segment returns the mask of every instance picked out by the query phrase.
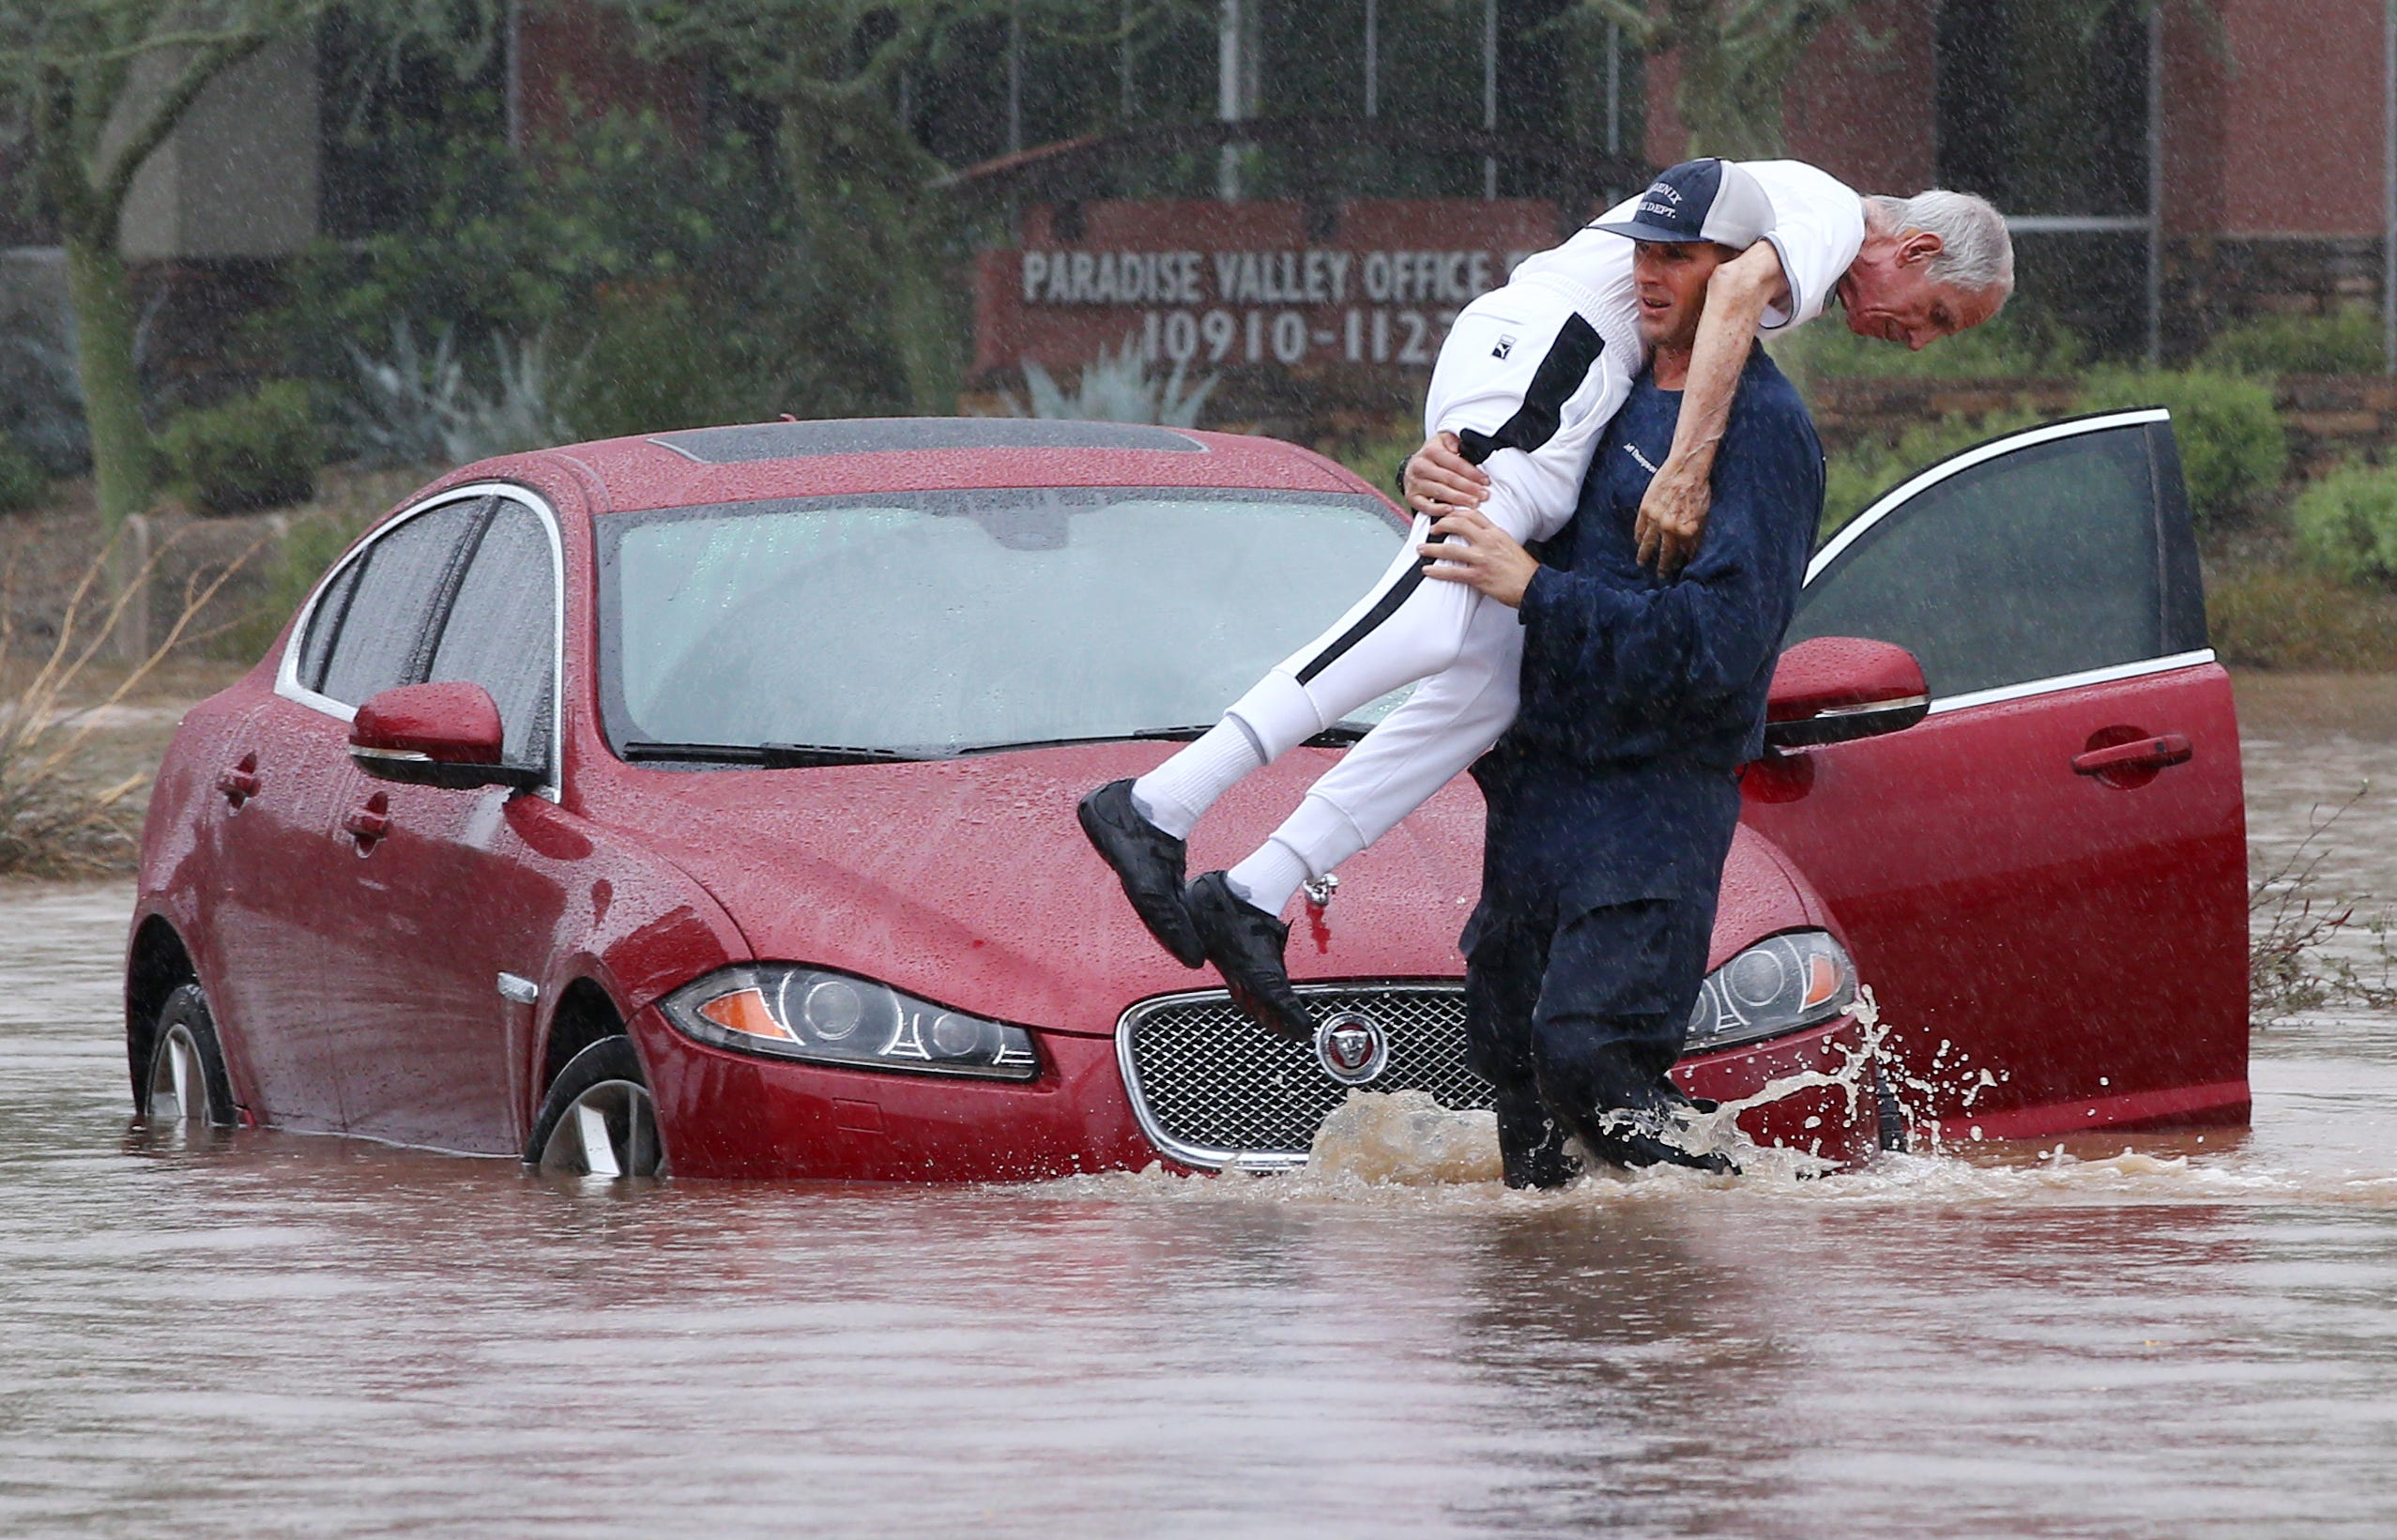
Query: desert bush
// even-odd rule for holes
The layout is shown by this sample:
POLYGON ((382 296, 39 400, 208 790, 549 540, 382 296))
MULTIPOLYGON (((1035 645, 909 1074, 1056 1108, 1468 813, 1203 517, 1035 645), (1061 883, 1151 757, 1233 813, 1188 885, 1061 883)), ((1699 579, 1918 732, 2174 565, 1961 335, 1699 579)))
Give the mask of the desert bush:
POLYGON ((2377 467, 2350 462, 2307 487, 2295 501, 2293 515, 2298 550, 2309 563, 2347 582, 2397 581, 2397 467, 2377 467))
MULTIPOLYGON (((692 150, 653 116, 617 114, 594 121, 536 158, 518 157, 501 140, 457 133, 445 138, 421 170, 430 191, 420 228, 348 243, 321 242, 292 264, 287 301, 256 323, 293 374, 308 373, 333 400, 365 394, 351 366, 359 359, 415 374, 414 395, 439 397, 441 372, 455 370, 451 404, 465 391, 498 404, 512 389, 496 364, 503 348, 520 370, 529 348, 542 347, 549 405, 586 434, 607 435, 775 414, 835 416, 908 410, 901 365, 863 314, 882 297, 841 290, 791 221, 790 202, 754 142, 692 150), (393 336, 393 317, 408 317, 424 350, 406 359, 393 336), (571 392, 562 389, 567 359, 584 364, 571 392)), ((392 446, 367 435, 359 450, 389 464, 461 457, 392 446)), ((420 399, 412 407, 417 423, 442 421, 420 399)))
POLYGON ((2272 315, 2236 324, 2217 333, 2201 357, 2204 367, 2220 372, 2266 375, 2295 374, 2373 374, 2384 371, 2383 325, 2377 312, 2350 306, 2328 315, 2272 315))
POLYGON ((2385 909, 2368 913, 2361 902, 2331 892, 2321 872, 2333 851, 2328 836, 2371 790, 2366 784, 2336 807, 2313 809, 2308 834, 2269 868, 2251 878, 2251 1024, 2261 1029, 2281 1025, 2304 1013, 2333 1006, 2385 1011, 2397 1005, 2397 916, 2385 909), (2362 941, 2365 957, 2360 964, 2350 954, 2352 941, 2362 941))
POLYGON ((2261 668, 2383 672, 2397 671, 2397 596, 2357 587, 2314 570, 2267 560, 2250 560, 2211 565, 2205 579, 2208 632, 2212 646, 2228 664, 2261 668))
POLYGON ((197 507, 206 513, 225 514, 299 502, 312 496, 325 447, 311 409, 308 389, 298 381, 278 381, 221 405, 182 414, 160 437, 161 447, 177 479, 188 486, 197 507))
POLYGON ((1401 468, 1424 441, 1417 417, 1395 421, 1388 432, 1323 450, 1382 493, 1403 503, 1398 480, 1401 468))
MULTIPOLYGON (((178 617, 157 647, 97 700, 74 707, 68 704, 88 666, 110 641, 129 603, 146 601, 146 585, 163 550, 119 587, 113 602, 101 602, 115 551, 112 543, 91 560, 69 594, 53 639, 19 687, 0 696, 0 875, 45 877, 82 876, 129 868, 138 852, 138 822, 131 799, 148 778, 142 774, 101 785, 80 770, 78 758, 109 708, 124 700, 191 633, 196 618, 248 557, 237 558, 206 581, 187 584, 178 617)), ((0 575, 0 671, 13 672, 18 633, 12 572, 0 575)))
POLYGON ((808 393, 801 387, 783 345, 757 327, 725 313, 704 292, 676 281, 611 287, 595 297, 571 404, 577 431, 591 437, 612 437, 730 422, 768 420, 808 393))
POLYGON ((0 512, 17 511, 39 506, 48 497, 50 479, 42 465, 11 435, 0 433, 0 512))
POLYGON ((1906 429, 1895 442, 1870 438, 1827 457, 1824 509, 1820 534, 1826 538, 1884 494, 1920 470, 1985 441, 2047 420, 2045 414, 2025 409, 1995 412, 1979 417, 1954 417, 1920 422, 1906 429))
POLYGON ((2159 404, 2170 409, 2193 514, 2201 526, 2218 525, 2254 512, 2281 484, 2288 465, 2287 438, 2267 384, 2252 377, 2204 370, 2160 371, 2106 370, 2094 373, 2084 386, 2081 402, 2086 411, 2159 404))

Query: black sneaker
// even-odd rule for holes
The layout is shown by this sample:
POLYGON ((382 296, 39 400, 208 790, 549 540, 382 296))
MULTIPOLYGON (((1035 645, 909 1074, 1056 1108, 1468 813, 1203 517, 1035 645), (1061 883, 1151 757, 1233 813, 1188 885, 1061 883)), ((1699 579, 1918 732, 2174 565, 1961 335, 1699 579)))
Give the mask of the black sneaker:
POLYGON ((1494 1100, 1505 1186, 1517 1189, 1552 1190, 1565 1187, 1580 1174, 1580 1164, 1566 1147, 1566 1131, 1535 1096, 1524 1098, 1502 1094, 1494 1100))
POLYGON ((1183 907, 1196 931, 1206 960, 1213 962, 1225 979, 1236 1005, 1269 1030, 1301 1044, 1313 1044, 1315 1021, 1289 982, 1284 961, 1289 930, 1287 923, 1238 897, 1229 888, 1225 872, 1206 872, 1191 881, 1183 892, 1183 907))
POLYGON ((1572 1132, 1593 1157, 1627 1168, 1667 1164, 1721 1175, 1739 1175, 1738 1166, 1718 1151, 1696 1151, 1683 1147, 1677 1138, 1687 1133, 1687 1123, 1663 1109, 1612 1108, 1601 1110, 1595 1118, 1569 1118, 1572 1132))
POLYGON ((1108 783, 1086 794, 1077 804, 1077 818, 1091 843, 1117 874, 1132 907, 1154 938, 1183 965, 1196 969, 1206 958, 1183 902, 1186 842, 1164 832, 1137 812, 1131 798, 1132 780, 1124 779, 1108 783))

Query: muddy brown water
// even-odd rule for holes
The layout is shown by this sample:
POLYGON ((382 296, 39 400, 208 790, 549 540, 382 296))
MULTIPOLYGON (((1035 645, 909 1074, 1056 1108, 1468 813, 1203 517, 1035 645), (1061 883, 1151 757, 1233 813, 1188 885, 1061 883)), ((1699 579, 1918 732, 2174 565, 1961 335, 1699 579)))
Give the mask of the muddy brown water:
MULTIPOLYGON (((947 1533, 1077 1535, 1614 1534, 2385 1535, 2397 1530, 2397 1016, 2329 1012, 2258 1035, 2252 1131, 1896 1158, 1855 1177, 1599 1182, 1547 1197, 1467 1181, 1399 1186, 1321 1173, 1213 1181, 1129 1176, 973 1190, 671 1183, 634 1191, 530 1178, 514 1166, 328 1139, 251 1134, 187 1149, 130 1130, 116 1007, 125 885, 0 889, 0 1533, 103 1535, 947 1533)), ((2304 835, 2313 811, 2397 769, 2397 688, 2384 680, 2291 680, 2244 688, 2252 837, 2261 861, 2304 835)), ((2397 894, 2397 800, 2379 785, 2332 832, 2325 877, 2343 892, 2397 894)))

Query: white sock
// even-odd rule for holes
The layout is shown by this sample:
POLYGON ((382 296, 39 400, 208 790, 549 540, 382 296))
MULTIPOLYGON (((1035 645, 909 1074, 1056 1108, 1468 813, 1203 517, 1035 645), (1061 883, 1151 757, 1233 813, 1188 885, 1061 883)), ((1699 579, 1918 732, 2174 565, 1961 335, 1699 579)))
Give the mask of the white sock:
POLYGON ((1237 720, 1229 717, 1133 784, 1131 797, 1135 810, 1166 833, 1185 840, 1206 809, 1234 784, 1264 763, 1250 734, 1237 720))
POLYGON ((1227 872, 1227 884, 1237 896, 1266 913, 1278 916, 1303 883, 1315 875, 1296 852, 1277 839, 1270 839, 1254 853, 1227 872))

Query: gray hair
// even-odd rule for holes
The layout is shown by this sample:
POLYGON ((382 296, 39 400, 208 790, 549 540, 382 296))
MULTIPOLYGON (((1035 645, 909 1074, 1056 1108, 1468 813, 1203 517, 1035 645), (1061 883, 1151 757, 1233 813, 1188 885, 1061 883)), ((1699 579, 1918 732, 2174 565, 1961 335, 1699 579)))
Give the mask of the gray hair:
POLYGON ((1863 200, 1885 229, 1898 235, 1918 230, 1939 236, 1944 248, 1929 267, 1930 280, 1970 293, 1997 289, 2002 298, 2012 292, 2014 279, 2012 245, 2002 216, 1986 199, 1971 194, 1933 188, 1907 199, 1875 194, 1863 200))

